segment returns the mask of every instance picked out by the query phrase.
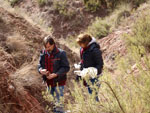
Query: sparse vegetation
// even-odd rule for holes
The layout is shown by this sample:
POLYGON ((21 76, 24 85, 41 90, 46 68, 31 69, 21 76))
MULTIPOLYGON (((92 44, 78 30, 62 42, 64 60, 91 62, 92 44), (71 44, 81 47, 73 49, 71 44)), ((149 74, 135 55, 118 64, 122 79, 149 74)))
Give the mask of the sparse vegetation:
POLYGON ((119 25, 122 19, 126 19, 125 18, 130 16, 130 12, 125 10, 125 11, 119 13, 117 18, 116 25, 119 25))
POLYGON ((12 6, 13 6, 19 2, 20 1, 22 0, 9 0, 9 1, 11 5, 12 6))
POLYGON ((92 12, 96 12, 101 6, 101 0, 84 0, 84 4, 87 10, 92 12))
POLYGON ((126 18, 130 16, 132 12, 131 13, 131 9, 132 9, 130 4, 123 3, 119 5, 118 5, 114 11, 110 16, 110 20, 113 25, 114 28, 118 27, 126 18))
MULTIPOLYGON (((69 98, 65 106, 68 109, 73 113, 150 113, 150 78, 150 54, 149 56, 150 48, 150 18, 149 14, 144 15, 139 18, 133 27, 132 34, 126 34, 124 38, 125 38, 127 45, 128 50, 126 56, 117 57, 115 62, 117 66, 113 72, 109 72, 105 67, 103 74, 99 79, 101 86, 99 90, 99 96, 100 102, 96 102, 94 99, 95 94, 89 95, 87 90, 82 83, 77 83, 74 81, 67 80, 72 83, 71 84, 69 93, 68 91, 65 96, 71 95, 71 99, 69 98)), ((132 8, 137 7, 147 0, 117 0, 84 0, 85 8, 89 11, 94 12, 98 11, 102 6, 102 1, 105 1, 108 9, 113 9, 110 14, 103 18, 97 17, 88 27, 87 31, 92 35, 97 38, 102 38, 106 36, 114 29, 121 25, 126 18, 132 14, 132 8), (129 2, 128 6, 126 6, 125 2, 129 2), (121 1, 123 4, 120 5, 121 1)), ((16 67, 20 67, 29 57, 29 59, 33 57, 31 53, 36 53, 34 52, 38 50, 40 44, 38 42, 37 47, 32 50, 32 52, 30 46, 22 40, 20 40, 21 35, 17 39, 12 37, 13 39, 8 38, 6 45, 8 48, 0 47, 0 51, 4 51, 9 54, 16 64, 16 67)), ((53 0, 52 11, 55 10, 56 16, 61 16, 65 17, 70 18, 76 13, 72 7, 70 7, 70 3, 66 0, 53 0)), ((14 28, 17 32, 21 28, 27 28, 21 32, 29 32, 24 36, 22 37, 26 37, 30 34, 34 34, 30 36, 31 38, 41 30, 29 33, 31 29, 28 31, 29 27, 23 24, 19 23, 18 26, 24 26, 22 27, 14 27, 11 32, 12 33, 4 34, 5 36, 12 35, 14 28)), ((75 38, 73 36, 69 36, 59 42, 64 41, 63 44, 68 46, 69 48, 74 49, 79 48, 75 42, 75 38)), ((47 101, 52 102, 52 98, 47 93, 43 92, 42 94, 47 101)), ((38 0, 38 5, 42 6, 46 5, 48 0, 38 0)), ((26 85, 28 83, 28 78, 24 76, 30 75, 30 71, 30 70, 21 71, 25 73, 23 78, 27 79, 26 85)), ((73 26, 83 24, 81 23, 86 20, 81 20, 73 22, 73 26)), ((9 110, 12 106, 7 107, 7 103, 4 107, 0 105, 0 112, 2 112, 5 108, 9 110)), ((9 25, 10 20, 14 19, 14 23, 17 16, 14 18, 12 17, 10 12, 9 21, 6 21, 7 25, 9 25)), ((11 0, 14 6, 19 0, 11 0)), ((4 18, 0 19, 0 23, 4 21, 8 18, 5 16, 4 18)), ((35 82, 32 86, 27 89, 29 90, 34 86, 38 86, 35 82)), ((0 91, 4 93, 0 93, 2 96, 1 100, 6 90, 0 91)), ((2 66, 1 70, 5 70, 4 66, 1 61, 2 66)), ((36 75, 36 70, 37 69, 31 69, 35 71, 32 75, 36 75)), ((31 67, 36 67, 35 65, 29 64, 31 67)), ((50 111, 49 106, 45 109, 50 111)), ((44 35, 39 37, 39 41, 44 35)), ((1 84, 5 87, 3 88, 6 89, 5 84, 1 84)), ((72 31, 75 28, 70 27, 72 31)), ((48 30, 52 32, 51 28, 48 30)), ((20 75, 20 82, 22 78, 20 75)), ((63 25, 60 27, 63 29, 63 25)), ((36 56, 35 60, 36 62, 37 58, 36 56)), ((39 89, 42 87, 39 85, 39 89)), ((1 105, 4 102, 0 102, 1 105)), ((35 45, 32 41, 31 43, 35 45)), ((1 80, 5 82, 2 78, 1 80)), ((43 24, 43 21, 40 23, 43 24)), ((38 88, 33 89, 37 90, 38 88)), ((134 19, 137 17, 133 17, 134 19)), ((70 24, 67 20, 68 24, 70 24)), ((83 30, 81 27, 81 31, 83 30)), ((17 73, 19 69, 18 68, 17 73)))
POLYGON ((88 32, 95 37, 100 38, 107 36, 110 31, 111 26, 108 22, 103 19, 99 18, 95 18, 97 19, 91 24, 92 25, 88 27, 88 32))
POLYGON ((6 47, 5 48, 8 53, 11 54, 15 62, 15 66, 18 68, 19 67, 24 63, 27 61, 32 59, 32 57, 27 53, 29 53, 29 49, 25 41, 21 39, 16 35, 17 36, 13 36, 7 39, 6 47))
MULTIPOLYGON (((125 57, 120 57, 118 56, 117 60, 116 58, 117 70, 114 70, 114 74, 112 76, 112 73, 107 71, 107 69, 104 70, 103 75, 103 76, 99 78, 101 84, 101 88, 99 90, 99 95, 100 101, 99 103, 95 101, 94 102, 93 96, 88 95, 86 90, 82 87, 83 86, 76 83, 74 83, 74 90, 69 90, 73 93, 71 93, 74 98, 74 100, 73 105, 70 101, 68 105, 67 105, 71 112, 75 112, 86 113, 84 112, 91 113, 97 113, 101 112, 108 113, 112 112, 113 113, 133 113, 133 112, 137 113, 141 112, 145 113, 149 113, 150 111, 150 97, 149 99, 150 91, 150 78, 149 80, 150 74, 150 56, 148 55, 147 54, 145 45, 142 47, 140 43, 137 47, 133 44, 128 46, 129 50, 125 57), (140 52, 139 51, 139 50, 142 50, 142 57, 140 52)), ((147 38, 149 29, 149 23, 146 22, 149 20, 149 17, 144 17, 144 21, 143 23, 143 18, 138 21, 135 25, 137 29, 141 28, 139 29, 141 30, 137 30, 135 35, 129 38, 137 38, 137 33, 140 37, 142 31, 142 36, 146 36, 147 38), (143 32, 143 28, 144 30, 146 32, 143 32)), ((133 32, 135 29, 134 27, 133 32)))
POLYGON ((68 1, 66 0, 61 0, 63 1, 55 0, 57 1, 54 0, 53 2, 53 6, 56 11, 61 15, 67 18, 71 18, 74 14, 74 9, 70 8, 68 4, 68 1))
POLYGON ((149 15, 145 16, 146 15, 142 15, 142 17, 138 19, 133 28, 133 34, 131 35, 126 35, 128 36, 127 41, 128 46, 127 46, 129 50, 125 57, 117 57, 116 60, 117 67, 113 74, 106 69, 104 69, 103 76, 99 78, 101 84, 101 88, 99 90, 99 94, 100 102, 98 103, 92 99, 93 95, 88 95, 87 92, 84 87, 80 84, 80 85, 74 82, 74 90, 69 90, 73 93, 70 94, 74 97, 74 103, 70 102, 67 106, 71 111, 72 112, 76 112, 85 113, 83 112, 92 113, 97 113, 101 112, 108 113, 134 113, 132 112, 139 113, 149 113, 150 111, 150 97, 149 99, 150 91, 150 78, 149 80, 150 74, 150 57, 147 52, 147 51, 149 47, 150 22, 149 24, 150 17, 149 15))
POLYGON ((143 47, 148 51, 150 52, 149 50, 150 48, 150 34, 149 36, 150 32, 150 23, 149 19, 150 21, 150 16, 148 15, 143 15, 137 22, 134 26, 133 29, 133 34, 131 35, 127 35, 128 39, 127 37, 128 41, 127 39, 128 45, 132 46, 131 45, 138 47, 143 47))
POLYGON ((113 10, 117 7, 115 6, 119 6, 118 5, 123 3, 130 4, 131 4, 133 8, 136 8, 140 6, 140 4, 141 4, 147 1, 148 0, 116 0, 118 1, 114 0, 110 0, 108 1, 107 2, 107 7, 113 10))
POLYGON ((140 4, 141 4, 147 1, 148 0, 116 0, 118 1, 114 0, 83 0, 84 2, 84 4, 87 10, 93 12, 95 12, 102 7, 104 7, 110 9, 115 10, 118 5, 123 3, 132 5, 133 8, 136 8, 140 6, 140 4))
POLYGON ((119 26, 126 18, 130 16, 131 12, 130 14, 131 9, 130 5, 124 4, 119 5, 116 9, 115 11, 108 16, 102 19, 103 18, 97 18, 93 21, 91 25, 90 24, 87 30, 90 34, 97 38, 102 38, 106 36, 113 30, 119 26))
POLYGON ((47 4, 48 0, 38 0, 38 2, 39 6, 43 6, 47 4))

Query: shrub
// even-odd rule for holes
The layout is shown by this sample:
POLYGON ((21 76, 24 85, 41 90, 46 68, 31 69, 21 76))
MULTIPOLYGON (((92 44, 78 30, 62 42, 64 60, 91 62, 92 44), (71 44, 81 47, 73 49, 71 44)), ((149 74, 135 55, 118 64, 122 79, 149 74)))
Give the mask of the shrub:
POLYGON ((88 32, 95 37, 100 38, 102 38, 106 36, 113 30, 119 26, 117 25, 120 25, 129 15, 130 17, 131 5, 127 4, 120 4, 113 13, 112 13, 108 16, 103 19, 99 18, 96 18, 88 28, 87 31, 88 32))
POLYGON ((47 4, 48 0, 38 0, 38 2, 39 6, 43 6, 47 4))
POLYGON ((140 4, 141 4, 147 1, 148 0, 106 0, 107 4, 107 7, 114 10, 117 6, 118 5, 122 3, 124 3, 131 4, 133 8, 136 8, 140 6, 140 4))
POLYGON ((147 1, 148 0, 132 0, 131 2, 134 8, 135 7, 136 8, 140 6, 140 4, 141 4, 147 1))
POLYGON ((101 0, 84 0, 84 4, 87 10, 89 11, 96 12, 101 6, 101 0))
POLYGON ((133 27, 133 34, 131 35, 126 35, 127 37, 127 41, 128 45, 133 45, 139 47, 137 46, 142 46, 148 50, 149 52, 150 46, 150 34, 149 36, 150 32, 150 23, 149 19, 150 21, 150 16, 146 16, 144 15, 139 19, 138 19, 136 23, 133 27))
POLYGON ((17 33, 16 36, 12 36, 6 40, 7 44, 6 42, 6 46, 5 48, 8 53, 11 54, 15 62, 15 67, 19 68, 17 67, 19 67, 28 60, 32 59, 32 58, 28 51, 29 51, 29 49, 26 42, 24 42, 26 41, 20 38, 22 37, 19 37, 20 35, 17 36, 17 33))
POLYGON ((114 20, 115 24, 114 22, 115 26, 116 27, 122 23, 125 19, 131 15, 131 9, 132 9, 130 4, 123 3, 119 5, 118 5, 114 11, 113 13, 115 21, 114 20))
POLYGON ((67 0, 59 1, 55 0, 57 1, 54 0, 53 3, 54 9, 61 15, 65 17, 70 18, 74 15, 74 10, 69 7, 68 2, 67 0))
POLYGON ((15 5, 20 1, 22 0, 9 0, 9 1, 12 7, 13 6, 15 5))
POLYGON ((108 24, 110 23, 108 23, 104 20, 100 18, 96 18, 96 20, 88 27, 88 31, 91 35, 95 37, 100 38, 107 36, 110 31, 111 25, 108 24))

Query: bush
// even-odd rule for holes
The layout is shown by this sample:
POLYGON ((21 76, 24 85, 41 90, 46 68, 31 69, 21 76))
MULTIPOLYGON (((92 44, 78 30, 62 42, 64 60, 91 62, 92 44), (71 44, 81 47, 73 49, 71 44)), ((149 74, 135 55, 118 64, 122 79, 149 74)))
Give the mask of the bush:
POLYGON ((18 35, 14 36, 12 36, 6 40, 7 44, 6 42, 6 48, 5 46, 6 52, 7 52, 12 55, 13 58, 15 62, 15 67, 19 68, 22 64, 31 59, 32 59, 32 57, 29 53, 29 49, 26 42, 22 39, 20 38, 22 37, 18 37, 21 35, 16 36, 18 35))
POLYGON ((100 38, 102 38, 106 36, 112 31, 120 25, 126 18, 130 16, 131 6, 132 5, 126 4, 120 4, 111 14, 103 19, 99 18, 96 18, 88 28, 87 31, 89 33, 95 37, 100 38))
POLYGON ((11 5, 12 6, 16 5, 19 1, 22 1, 20 0, 11 0, 9 1, 11 5))
POLYGON ((131 46, 131 45, 138 46, 136 47, 140 46, 144 46, 142 47, 146 48, 147 51, 149 51, 150 47, 150 23, 149 19, 150 21, 150 16, 147 16, 143 15, 140 19, 139 18, 133 28, 133 34, 131 35, 126 35, 127 37, 127 44, 131 46))
POLYGON ((84 4, 87 10, 90 11, 94 12, 98 10, 99 8, 103 7, 114 10, 118 5, 123 3, 130 4, 131 4, 133 8, 136 8, 140 6, 140 4, 141 4, 147 1, 148 0, 84 0, 84 4))
POLYGON ((110 31, 111 25, 110 25, 104 20, 100 18, 96 18, 96 20, 92 23, 93 24, 88 27, 88 32, 93 36, 98 38, 102 38, 106 36, 107 36, 110 31))
POLYGON ((38 0, 38 2, 39 6, 43 6, 47 4, 48 0, 38 0))
POLYGON ((119 26, 125 19, 131 15, 131 9, 132 9, 130 4, 123 3, 119 5, 118 5, 114 11, 113 13, 114 17, 115 22, 114 20, 115 24, 114 22, 116 28, 117 26, 118 28, 118 24, 119 26))
POLYGON ((74 10, 69 7, 68 2, 67 0, 59 1, 55 0, 57 1, 54 0, 53 3, 54 9, 61 15, 65 17, 70 18, 74 15, 74 10))
POLYGON ((101 0, 84 0, 84 4, 87 10, 92 12, 96 12, 101 6, 101 0))
POLYGON ((140 6, 140 4, 141 4, 147 1, 148 0, 132 0, 131 2, 132 4, 135 8, 140 6))
POLYGON ((106 0, 107 2, 107 7, 114 10, 117 6, 118 5, 122 3, 130 4, 134 7, 132 8, 136 8, 140 6, 140 4, 141 4, 147 1, 148 0, 106 0))

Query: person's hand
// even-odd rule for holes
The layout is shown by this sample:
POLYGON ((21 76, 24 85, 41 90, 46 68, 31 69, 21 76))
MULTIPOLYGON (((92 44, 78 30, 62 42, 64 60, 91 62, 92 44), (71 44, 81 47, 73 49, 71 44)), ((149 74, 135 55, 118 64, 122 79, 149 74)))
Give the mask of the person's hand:
POLYGON ((57 77, 57 74, 53 73, 51 75, 50 73, 47 77, 49 80, 54 78, 57 77))
POLYGON ((40 72, 42 75, 47 75, 48 76, 49 75, 49 71, 46 70, 48 69, 41 69, 40 72))
POLYGON ((79 64, 74 64, 75 69, 80 69, 81 67, 81 65, 79 64))

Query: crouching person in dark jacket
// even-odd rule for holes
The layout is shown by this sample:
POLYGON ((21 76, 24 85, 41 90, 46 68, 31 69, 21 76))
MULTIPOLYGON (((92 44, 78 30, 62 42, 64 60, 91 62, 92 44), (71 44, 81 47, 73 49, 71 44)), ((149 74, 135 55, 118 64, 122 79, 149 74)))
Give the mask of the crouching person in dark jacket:
MULTIPOLYGON (((44 79, 46 82, 51 95, 52 95, 57 102, 58 103, 59 103, 61 98, 63 98, 64 92, 64 87, 66 83, 67 77, 67 73, 70 69, 68 60, 66 54, 66 52, 56 47, 56 45, 54 39, 50 36, 48 36, 44 38, 43 42, 45 49, 42 50, 40 56, 39 64, 38 69, 39 73, 44 77, 44 79)), ((59 111, 55 109, 54 108, 54 112, 59 112, 64 113, 60 111, 59 111)))
MULTIPOLYGON (((76 40, 78 44, 79 44, 81 48, 80 49, 80 54, 81 60, 80 65, 81 75, 84 75, 84 72, 86 75, 86 71, 89 69, 90 71, 90 69, 94 69, 93 73, 96 69, 96 73, 95 75, 97 76, 91 77, 90 76, 88 80, 84 80, 84 84, 88 89, 88 91, 91 95, 93 92, 93 90, 95 91, 96 95, 96 101, 99 101, 98 96, 98 92, 95 88, 93 89, 92 86, 97 84, 97 90, 99 87, 98 78, 101 73, 102 73, 103 65, 102 52, 100 51, 100 47, 98 43, 97 45, 96 39, 87 34, 82 34, 78 36, 77 40, 76 40)), ((78 80, 83 76, 77 76, 76 79, 78 80)))

